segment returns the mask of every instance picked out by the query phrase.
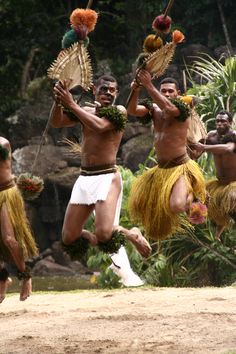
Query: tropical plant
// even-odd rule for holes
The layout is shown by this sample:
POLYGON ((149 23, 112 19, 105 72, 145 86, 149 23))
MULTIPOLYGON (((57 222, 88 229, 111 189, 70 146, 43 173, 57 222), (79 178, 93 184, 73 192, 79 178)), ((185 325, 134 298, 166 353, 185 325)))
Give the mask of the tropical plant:
MULTIPOLYGON (((215 226, 209 221, 203 225, 196 226, 194 230, 186 230, 186 233, 175 235, 170 238, 163 241, 151 242, 153 253, 148 259, 144 259, 139 255, 131 244, 127 244, 126 248, 132 267, 148 284, 156 286, 197 286, 212 285, 217 286, 231 283, 235 280, 236 274, 236 263, 235 258, 236 248, 235 231, 232 226, 223 235, 221 241, 216 240, 214 236, 215 226)), ((100 270, 96 280, 99 286, 108 288, 121 286, 118 278, 109 268, 111 261, 109 256, 95 249, 90 249, 87 265, 96 270, 100 270)), ((121 167, 121 171, 123 180, 123 192, 124 192, 120 222, 122 226, 129 228, 133 226, 128 214, 127 207, 127 203, 130 192, 130 188, 135 176, 129 169, 121 167)), ((204 154, 199 162, 201 167, 206 169, 205 176, 207 179, 214 175, 214 165, 212 160, 209 156, 204 154)), ((147 167, 144 165, 140 165, 140 170, 135 174, 138 174, 147 167)), ((153 160, 152 151, 150 155, 153 160)))
POLYGON ((209 131, 214 128, 214 121, 217 113, 222 110, 228 110, 236 115, 236 57, 234 56, 225 59, 223 63, 214 59, 205 53, 204 55, 196 60, 188 71, 189 77, 193 87, 188 90, 188 94, 193 94, 200 98, 200 102, 197 106, 198 113, 206 124, 209 131), (195 84, 196 77, 200 79, 200 84, 195 84))

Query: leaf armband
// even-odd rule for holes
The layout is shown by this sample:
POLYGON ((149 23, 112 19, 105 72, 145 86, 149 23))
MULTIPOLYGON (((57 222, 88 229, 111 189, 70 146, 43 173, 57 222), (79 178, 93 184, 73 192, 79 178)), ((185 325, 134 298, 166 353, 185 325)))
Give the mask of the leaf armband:
POLYGON ((22 272, 18 270, 17 274, 17 278, 20 280, 27 280, 31 278, 32 277, 31 274, 31 268, 28 266, 26 266, 24 271, 22 272))
POLYGON ((86 239, 82 237, 81 237, 71 244, 67 245, 62 242, 61 244, 63 251, 65 251, 70 257, 72 261, 78 260, 79 261, 85 257, 90 246, 89 241, 86 239))
POLYGON ((115 106, 111 106, 107 107, 101 107, 97 108, 97 115, 102 118, 106 118, 108 120, 114 125, 115 131, 123 131, 125 128, 127 120, 125 115, 115 106))
POLYGON ((63 110, 63 113, 65 113, 71 121, 78 122, 79 120, 77 116, 69 109, 64 107, 65 106, 62 106, 63 110))
POLYGON ((98 245, 100 251, 111 254, 113 253, 117 253, 121 246, 126 244, 126 239, 122 232, 120 232, 116 230, 116 231, 113 232, 112 235, 111 239, 106 242, 99 242, 98 245))
POLYGON ((177 120, 183 122, 190 116, 190 111, 191 113, 190 107, 180 99, 178 98, 174 98, 176 99, 170 99, 171 102, 179 109, 180 113, 181 114, 177 117, 176 118, 177 120))
POLYGON ((153 101, 148 98, 143 98, 138 101, 138 105, 142 105, 146 107, 148 110, 147 114, 145 116, 141 117, 136 117, 138 121, 144 125, 145 125, 149 124, 152 120, 153 108, 153 101))

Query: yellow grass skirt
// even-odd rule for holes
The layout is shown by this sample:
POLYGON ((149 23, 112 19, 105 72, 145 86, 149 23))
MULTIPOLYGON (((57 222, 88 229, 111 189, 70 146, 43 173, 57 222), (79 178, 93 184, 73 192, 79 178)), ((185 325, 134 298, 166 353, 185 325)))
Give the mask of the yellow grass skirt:
POLYGON ((217 225, 227 226, 231 223, 230 213, 236 212, 236 181, 232 182, 227 185, 221 185, 217 179, 214 179, 207 182, 206 187, 209 194, 208 211, 209 218, 213 220, 217 225))
MULTIPOLYGON (((5 204, 7 209, 10 220, 13 227, 15 237, 20 246, 22 250, 23 254, 25 260, 29 258, 38 254, 38 250, 34 239, 31 232, 29 223, 26 214, 23 199, 18 189, 15 185, 14 187, 4 190, 0 192, 0 208, 5 204)), ((1 232, 0 233, 0 259, 6 261, 11 261, 13 260, 9 252, 9 251, 3 243, 1 232)), ((0 228, 1 226, 1 219, 0 221, 0 228)))
POLYGON ((193 193, 195 199, 197 199, 203 203, 205 202, 206 194, 204 178, 200 169, 196 162, 190 159, 189 161, 181 165, 175 167, 164 169, 157 166, 148 170, 142 175, 137 178, 132 186, 129 201, 129 210, 131 218, 134 222, 143 225, 147 236, 154 240, 159 240, 164 239, 176 233, 183 232, 186 227, 192 227, 184 214, 177 214, 172 212, 170 208, 170 198, 173 186, 182 175, 185 178, 189 191, 193 193))

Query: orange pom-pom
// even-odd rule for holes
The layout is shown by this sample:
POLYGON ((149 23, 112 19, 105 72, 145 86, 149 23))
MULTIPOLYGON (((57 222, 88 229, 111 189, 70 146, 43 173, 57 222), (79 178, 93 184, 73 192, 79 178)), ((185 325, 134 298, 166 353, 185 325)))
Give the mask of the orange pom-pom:
POLYGON ((193 224, 201 224, 205 222, 208 213, 206 205, 198 201, 199 202, 193 202, 191 205, 189 213, 189 221, 193 224))
POLYGON ((184 34, 180 31, 178 30, 174 30, 172 33, 172 41, 175 43, 179 43, 183 42, 185 38, 184 34))
POLYGON ((71 26, 75 29, 81 26, 85 26, 88 30, 88 32, 89 32, 93 31, 97 22, 98 14, 93 10, 89 9, 85 9, 77 8, 71 13, 70 20, 71 26))
POLYGON ((144 41, 143 48, 144 52, 149 53, 151 53, 155 51, 160 48, 163 44, 163 40, 159 37, 153 34, 149 34, 144 41))

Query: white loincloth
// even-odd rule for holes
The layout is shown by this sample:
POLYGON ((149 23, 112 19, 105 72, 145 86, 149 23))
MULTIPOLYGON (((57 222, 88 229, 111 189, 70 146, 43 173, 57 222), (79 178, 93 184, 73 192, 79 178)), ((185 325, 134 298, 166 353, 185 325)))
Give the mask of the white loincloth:
MULTIPOLYGON (((69 203, 74 204, 88 205, 95 204, 99 201, 106 201, 114 175, 114 173, 105 174, 94 176, 79 176, 74 185, 72 190, 71 197, 69 203)), ((114 222, 114 226, 119 225, 120 212, 121 208, 122 199, 123 191, 122 179, 120 174, 121 189, 117 203, 115 217, 114 222)))

